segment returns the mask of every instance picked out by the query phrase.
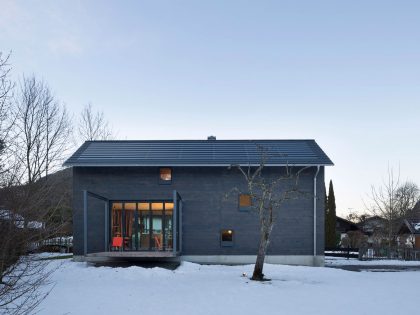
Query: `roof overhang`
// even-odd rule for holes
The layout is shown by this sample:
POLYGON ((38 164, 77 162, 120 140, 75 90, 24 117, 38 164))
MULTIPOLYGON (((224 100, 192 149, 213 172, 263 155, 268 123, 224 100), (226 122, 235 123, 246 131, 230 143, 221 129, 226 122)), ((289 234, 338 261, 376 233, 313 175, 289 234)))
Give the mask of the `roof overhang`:
MULTIPOLYGON (((87 163, 64 163, 63 166, 68 167, 164 167, 162 166, 171 167, 230 167, 237 166, 248 167, 246 166, 257 167, 261 164, 237 164, 239 163, 231 164, 172 164, 174 163, 166 164, 124 164, 100 163, 102 164, 94 163, 91 164, 87 163)), ((263 165, 266 167, 306 167, 327 166, 332 166, 335 164, 270 164, 268 163, 263 165)))
POLYGON ((131 141, 87 141, 68 159, 64 162, 63 166, 84 167, 158 167, 162 166, 173 167, 226 167, 237 165, 245 167, 250 166, 260 166, 264 154, 265 166, 283 167, 287 166, 308 167, 333 165, 332 162, 314 140, 217 140, 212 141, 206 140, 158 140, 154 141, 144 140, 133 140, 131 141), (260 151, 262 146, 266 151, 260 151))

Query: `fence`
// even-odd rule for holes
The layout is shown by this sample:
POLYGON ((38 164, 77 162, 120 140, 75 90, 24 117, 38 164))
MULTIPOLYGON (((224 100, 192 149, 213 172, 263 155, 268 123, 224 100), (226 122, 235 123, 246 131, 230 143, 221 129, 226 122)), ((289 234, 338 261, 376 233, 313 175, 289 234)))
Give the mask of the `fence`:
POLYGON ((341 257, 349 259, 350 258, 359 258, 359 249, 357 248, 353 248, 347 247, 349 248, 337 247, 334 247, 330 248, 325 248, 324 255, 330 257, 341 257))
POLYGON ((335 247, 333 248, 326 248, 324 254, 328 257, 341 257, 349 259, 350 258, 357 258, 360 260, 374 260, 393 259, 411 261, 420 261, 420 249, 391 247, 391 248, 383 246, 370 246, 372 247, 348 248, 335 247))
POLYGON ((41 242, 37 243, 33 245, 34 249, 35 250, 39 251, 60 252, 65 253, 69 253, 73 251, 73 237, 71 236, 64 236, 62 237, 57 237, 45 240, 41 242))
POLYGON ((375 260, 387 259, 410 260, 420 260, 420 251, 419 249, 399 247, 374 246, 369 247, 364 247, 360 248, 359 253, 359 260, 375 260))

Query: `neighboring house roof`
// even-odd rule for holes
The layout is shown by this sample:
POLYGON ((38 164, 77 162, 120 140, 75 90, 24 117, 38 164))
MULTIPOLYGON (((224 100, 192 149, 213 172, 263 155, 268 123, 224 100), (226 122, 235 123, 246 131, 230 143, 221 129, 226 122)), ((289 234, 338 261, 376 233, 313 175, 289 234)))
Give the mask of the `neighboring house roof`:
POLYGON ((24 217, 9 210, 5 209, 0 209, 0 220, 13 220, 15 224, 18 228, 23 228, 24 226, 24 217))
POLYGON ((343 218, 337 216, 336 219, 336 231, 342 233, 346 233, 349 231, 356 231, 360 230, 356 223, 350 221, 343 218))
MULTIPOLYGON (((0 209, 0 220, 13 220, 16 227, 19 228, 24 228, 25 226, 25 221, 24 217, 9 210, 5 209, 0 209)), ((30 229, 42 229, 46 226, 43 222, 35 221, 29 221, 26 223, 26 227, 30 229)))
POLYGON ((420 219, 416 220, 404 220, 401 227, 399 231, 399 234, 411 234, 420 235, 420 219))
POLYGON ((368 235, 370 235, 377 231, 382 229, 385 225, 387 221, 383 218, 379 216, 373 216, 365 219, 361 222, 358 225, 361 230, 368 235))
POLYGON ((324 165, 334 165, 314 140, 213 140, 137 140, 115 141, 87 141, 65 162, 63 166, 228 166, 233 164, 246 165, 259 165, 261 161, 261 148, 264 148, 265 165, 269 166, 292 165, 301 166, 324 165))

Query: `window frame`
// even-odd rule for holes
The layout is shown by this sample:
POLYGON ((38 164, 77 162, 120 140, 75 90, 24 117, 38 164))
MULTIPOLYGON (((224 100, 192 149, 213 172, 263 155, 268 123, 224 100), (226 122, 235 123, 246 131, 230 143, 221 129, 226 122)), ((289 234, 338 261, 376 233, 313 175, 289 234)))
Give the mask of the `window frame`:
POLYGON ((252 198, 250 194, 248 193, 239 193, 238 196, 238 210, 242 212, 249 212, 251 210, 252 206, 252 198), (248 195, 250 199, 251 203, 251 205, 247 206, 241 206, 241 204, 240 199, 242 195, 248 195))
POLYGON ((158 170, 158 183, 161 185, 168 185, 172 184, 173 178, 173 169, 170 167, 159 167, 158 170), (163 180, 161 177, 161 170, 163 169, 169 169, 170 171, 171 179, 169 180, 163 180))
POLYGON ((220 230, 220 243, 221 247, 232 247, 234 246, 235 238, 235 231, 233 229, 229 228, 225 228, 220 230), (231 231, 232 233, 232 240, 230 241, 223 241, 223 232, 226 231, 231 231))

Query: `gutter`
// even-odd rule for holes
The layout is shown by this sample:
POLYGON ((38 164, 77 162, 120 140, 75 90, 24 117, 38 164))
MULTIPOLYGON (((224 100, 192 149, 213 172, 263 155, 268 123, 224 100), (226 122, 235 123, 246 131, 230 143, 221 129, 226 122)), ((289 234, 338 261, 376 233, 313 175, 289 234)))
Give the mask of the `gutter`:
POLYGON ((317 231, 316 224, 317 204, 317 177, 319 173, 320 167, 320 165, 317 165, 317 170, 314 176, 314 191, 313 196, 314 194, 313 201, 313 256, 316 257, 317 251, 317 231))

